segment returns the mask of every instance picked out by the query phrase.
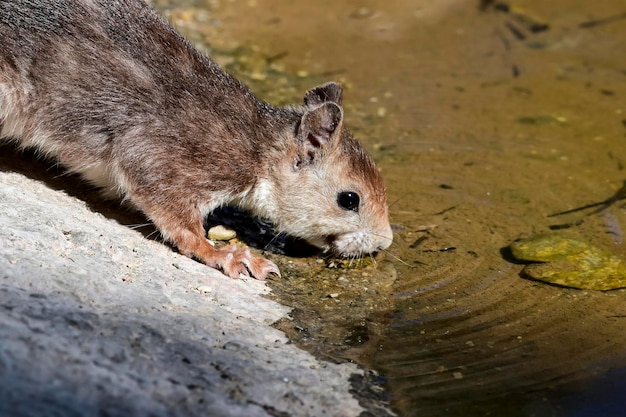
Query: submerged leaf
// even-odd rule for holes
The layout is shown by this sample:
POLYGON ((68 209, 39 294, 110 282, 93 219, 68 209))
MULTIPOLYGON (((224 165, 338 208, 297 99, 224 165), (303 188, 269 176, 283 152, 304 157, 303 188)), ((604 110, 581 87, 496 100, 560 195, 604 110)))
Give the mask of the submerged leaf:
POLYGON ((557 285, 582 289, 599 290, 609 290, 626 287, 626 267, 620 258, 596 247, 580 241, 555 235, 543 235, 514 242, 510 247, 512 253, 515 258, 524 261, 541 262, 534 264, 528 264, 523 271, 524 275, 537 280, 557 285))

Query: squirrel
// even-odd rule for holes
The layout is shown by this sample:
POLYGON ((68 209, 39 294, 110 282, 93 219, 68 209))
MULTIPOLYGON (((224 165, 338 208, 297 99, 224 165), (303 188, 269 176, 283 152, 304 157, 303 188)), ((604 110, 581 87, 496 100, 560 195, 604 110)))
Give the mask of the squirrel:
POLYGON ((0 0, 0 138, 56 159, 62 166, 140 210, 180 252, 235 278, 243 274, 264 280, 270 273, 280 274, 276 264, 234 244, 218 249, 204 236, 203 217, 219 207, 232 204, 272 223, 277 230, 306 240, 322 249, 350 258, 387 249, 394 238, 389 223, 385 185, 374 162, 344 125, 341 85, 331 82, 307 90, 301 105, 279 108, 257 99, 249 88, 195 48, 157 12, 142 0, 0 0))

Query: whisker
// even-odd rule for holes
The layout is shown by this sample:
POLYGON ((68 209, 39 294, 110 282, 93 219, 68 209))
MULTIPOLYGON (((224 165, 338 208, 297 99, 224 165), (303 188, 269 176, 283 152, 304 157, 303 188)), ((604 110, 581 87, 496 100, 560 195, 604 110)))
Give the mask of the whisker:
POLYGON ((136 230, 143 227, 151 226, 153 224, 151 223, 145 223, 141 224, 130 224, 125 226, 129 228, 132 230, 136 230))
POLYGON ((374 267, 377 267, 377 261, 376 261, 374 256, 370 253, 368 254, 374 267))
POLYGON ((384 235, 375 233, 370 233, 374 236, 379 237, 385 237, 384 235))
POLYGON ((413 266, 408 263, 404 261, 400 258, 389 251, 387 250, 383 250, 384 253, 387 254, 399 262, 411 268, 413 268, 413 266))
POLYGON ((280 233, 275 234, 265 246, 264 244, 263 251, 266 251, 271 244, 275 242, 278 238, 283 236, 286 235, 284 232, 280 232, 280 233))
MULTIPOLYGON (((159 234, 159 231, 155 229, 155 230, 148 234, 148 235, 145 237, 149 239, 150 238, 154 235, 159 234)), ((161 243, 165 243, 165 239, 161 236, 161 240, 160 238, 161 243)))
POLYGON ((402 200, 408 197, 409 196, 404 196, 400 197, 390 204, 388 206, 389 209, 402 200))

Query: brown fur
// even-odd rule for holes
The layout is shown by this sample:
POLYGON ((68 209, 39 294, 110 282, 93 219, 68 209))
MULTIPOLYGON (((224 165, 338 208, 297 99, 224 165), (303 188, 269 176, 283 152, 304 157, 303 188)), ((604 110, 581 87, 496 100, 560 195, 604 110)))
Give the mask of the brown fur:
POLYGON ((374 163, 342 125, 341 87, 331 82, 306 92, 305 106, 281 109, 255 99, 249 89, 191 46, 165 20, 141 0, 0 0, 0 137, 10 137, 24 147, 34 147, 114 195, 122 197, 144 212, 181 252, 235 277, 244 272, 261 279, 278 270, 273 263, 232 246, 218 251, 204 237, 202 217, 223 204, 236 204, 275 223, 279 229, 350 257, 388 247, 391 241, 384 186, 374 163), (338 207, 337 192, 354 190, 362 197, 358 214, 338 207))

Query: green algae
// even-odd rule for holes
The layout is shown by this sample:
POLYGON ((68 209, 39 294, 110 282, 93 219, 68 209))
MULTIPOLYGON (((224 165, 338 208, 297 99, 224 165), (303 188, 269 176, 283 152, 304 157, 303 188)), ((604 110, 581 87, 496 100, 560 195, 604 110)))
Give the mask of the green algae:
POLYGON ((510 247, 513 256, 518 260, 534 262, 524 267, 523 274, 530 278, 556 285, 581 289, 598 290, 603 291, 626 287, 626 267, 622 259, 606 251, 581 241, 556 235, 541 235, 535 237, 514 242, 510 247))

